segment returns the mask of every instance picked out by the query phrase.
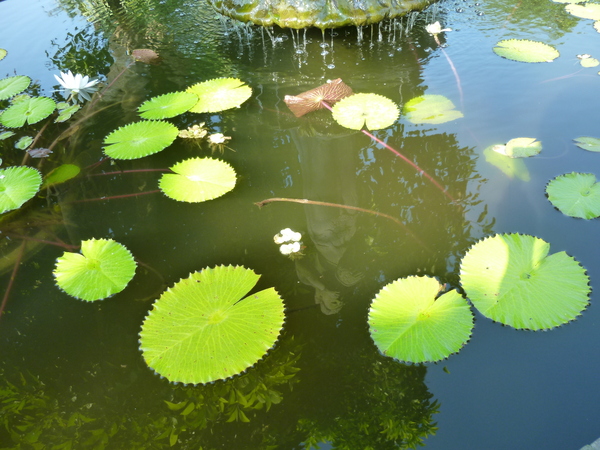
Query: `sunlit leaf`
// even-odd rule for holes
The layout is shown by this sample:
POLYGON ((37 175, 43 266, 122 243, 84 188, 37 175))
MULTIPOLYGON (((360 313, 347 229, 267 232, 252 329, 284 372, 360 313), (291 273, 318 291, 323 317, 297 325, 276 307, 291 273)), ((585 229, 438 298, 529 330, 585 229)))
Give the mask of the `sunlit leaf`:
POLYGON ((371 337, 382 353, 402 361, 417 363, 441 360, 460 350, 470 337, 473 326, 473 317, 469 305, 461 295, 454 290, 437 297, 443 288, 435 278, 411 276, 406 278, 399 279, 387 285, 377 294, 370 307, 368 319, 371 337))
POLYGON ((458 119, 463 117, 462 113, 455 109, 453 102, 444 96, 440 95, 426 95, 417 97, 410 100, 404 105, 403 112, 407 119, 414 124, 439 124, 458 119))
POLYGON ((235 187, 236 179, 236 175, 234 169, 227 163, 218 159, 208 158, 192 158, 178 163, 170 168, 175 174, 164 174, 161 178, 159 184, 159 188, 169 197, 175 200, 187 202, 201 202, 219 197, 230 191, 235 187))
POLYGON ((190 109, 191 112, 199 113, 208 112, 217 112, 233 108, 238 107, 247 100, 251 96, 252 92, 251 88, 238 79, 230 78, 219 78, 195 84, 186 90, 199 96, 199 100, 195 106, 190 109))
POLYGON ((512 158, 521 158, 533 156, 539 154, 542 149, 542 144, 534 138, 514 138, 507 142, 507 144, 494 146, 491 148, 496 152, 512 158))
POLYGON ((30 78, 26 76, 22 76, 18 75, 2 79, 0 79, 0 100, 4 100, 14 96, 18 94, 28 88, 31 82, 30 78))
POLYGON ((179 131, 175 126, 167 122, 161 121, 141 121, 124 126, 114 131, 107 136, 104 141, 104 150, 107 156, 116 159, 135 159, 147 156, 158 152, 171 145, 176 138, 179 131))
POLYGON ((273 287, 248 295, 261 277, 251 270, 237 266, 221 266, 196 272, 167 289, 156 302, 144 322, 140 334, 140 349, 148 366, 172 382, 193 383, 205 383, 227 378, 242 372, 260 360, 275 343, 283 326, 285 305, 273 287))
POLYGON ((600 152, 600 138, 588 137, 582 136, 574 139, 575 144, 579 147, 585 150, 593 152, 600 152))
POLYGON ((0 123, 9 128, 22 127, 25 123, 34 124, 42 120, 50 115, 54 111, 56 104, 53 100, 47 97, 31 97, 10 105, 0 116, 0 123))
POLYGON ((42 187, 45 188, 63 183, 77 176, 80 172, 80 168, 73 164, 62 164, 54 169, 44 177, 44 181, 42 187))
POLYGON ((122 291, 133 277, 136 269, 136 264, 129 250, 121 244, 113 240, 99 239, 90 239, 81 242, 81 253, 66 252, 58 259, 53 273, 58 286, 68 294, 81 300, 92 301, 103 299, 122 291))
POLYGON ((483 150, 483 154, 486 161, 499 169, 510 178, 517 178, 527 182, 530 181, 530 175, 524 160, 519 158, 511 158, 504 155, 505 149, 499 152, 494 148, 505 147, 504 145, 492 145, 483 150))
POLYGON ((296 117, 300 117, 309 112, 318 110, 327 107, 322 104, 324 101, 327 105, 331 106, 340 100, 353 94, 351 88, 343 82, 341 78, 338 78, 318 87, 294 96, 288 95, 284 96, 284 101, 288 107, 296 117))
POLYGON ((548 243, 536 237, 517 234, 503 234, 483 239, 471 247, 461 261, 460 276, 461 284, 471 302, 485 316, 495 321, 521 329, 539 330, 553 328, 575 319, 588 305, 590 292, 589 279, 583 267, 573 258, 563 252, 548 255, 550 247, 548 243))
POLYGON ((334 120, 344 127, 356 130, 360 130, 365 127, 370 130, 377 130, 389 127, 395 122, 399 115, 399 108, 393 101, 386 97, 377 94, 369 93, 360 93, 351 95, 342 99, 333 106, 332 113, 334 120))
POLYGON ((599 65, 600 65, 600 61, 598 59, 591 57, 587 58, 585 58, 580 60, 580 65, 583 67, 588 68, 595 67, 599 65))
POLYGON ((594 174, 588 173, 577 173, 573 172, 559 176, 550 181, 546 187, 546 192, 551 203, 560 211, 568 216, 586 219, 592 219, 600 216, 600 183, 596 182, 596 178, 594 174))
POLYGON ((40 172, 33 168, 26 166, 19 166, 17 167, 9 167, 5 169, 0 169, 0 214, 20 207, 27 201, 33 197, 39 190, 42 180, 40 172))
POLYGON ((577 17, 594 20, 596 21, 600 20, 600 3, 595 3, 589 2, 582 5, 576 4, 569 4, 565 6, 565 10, 569 13, 577 17))
POLYGON ((0 48, 0 60, 5 59, 3 58, 7 55, 7 51, 4 49, 0 48))
POLYGON ((510 39, 499 41, 493 49, 495 53, 502 57, 516 61, 532 63, 545 62, 550 62, 559 56, 559 52, 553 47, 547 44, 541 42, 522 39, 510 39))
POLYGON ((138 111, 143 119, 162 119, 174 117, 183 113, 189 110, 198 103, 198 95, 188 92, 174 92, 172 93, 166 94, 154 97, 145 102, 139 107, 138 111))
POLYGON ((66 121, 71 118, 73 114, 74 114, 81 108, 81 104, 77 104, 69 105, 67 103, 67 107, 62 108, 57 105, 57 107, 59 110, 59 114, 57 118, 55 120, 56 123, 61 123, 66 121))

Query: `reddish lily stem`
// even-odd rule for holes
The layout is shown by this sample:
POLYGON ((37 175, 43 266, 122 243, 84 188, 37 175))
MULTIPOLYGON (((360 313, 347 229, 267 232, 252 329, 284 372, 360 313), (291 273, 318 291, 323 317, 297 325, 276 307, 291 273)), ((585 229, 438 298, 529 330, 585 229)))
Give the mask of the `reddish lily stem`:
POLYGON ((133 173, 156 172, 170 172, 172 171, 170 169, 158 168, 155 169, 135 169, 118 171, 98 173, 89 174, 88 176, 98 176, 115 175, 127 173, 133 173))
POLYGON ((22 241, 18 255, 14 265, 13 270, 11 274, 9 283, 5 292, 2 302, 0 306, 0 318, 1 318, 8 300, 9 296, 11 290, 19 268, 21 262, 25 247, 27 241, 22 241))
POLYGON ((66 203, 79 203, 97 201, 104 201, 116 199, 126 198, 144 195, 148 194, 152 194, 160 192, 160 190, 155 190, 151 191, 146 191, 138 193, 125 194, 107 197, 93 198, 89 199, 75 200, 66 203))

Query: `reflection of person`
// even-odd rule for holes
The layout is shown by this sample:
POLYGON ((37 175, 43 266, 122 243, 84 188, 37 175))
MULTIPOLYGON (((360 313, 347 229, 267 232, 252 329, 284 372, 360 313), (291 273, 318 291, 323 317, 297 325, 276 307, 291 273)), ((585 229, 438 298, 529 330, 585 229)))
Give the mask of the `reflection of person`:
MULTIPOLYGON (((324 314, 336 314, 342 307, 341 293, 344 288, 356 284, 362 277, 362 273, 352 268, 355 261, 346 257, 351 242, 356 235, 357 227, 357 211, 323 206, 305 205, 309 239, 304 240, 309 252, 304 258, 296 260, 296 268, 300 282, 315 287, 315 300, 324 314)), ((298 150, 302 171, 305 198, 312 200, 323 201, 352 206, 357 205, 356 172, 357 151, 353 152, 353 141, 349 135, 335 136, 307 135, 295 128, 292 132, 292 139, 298 150)))

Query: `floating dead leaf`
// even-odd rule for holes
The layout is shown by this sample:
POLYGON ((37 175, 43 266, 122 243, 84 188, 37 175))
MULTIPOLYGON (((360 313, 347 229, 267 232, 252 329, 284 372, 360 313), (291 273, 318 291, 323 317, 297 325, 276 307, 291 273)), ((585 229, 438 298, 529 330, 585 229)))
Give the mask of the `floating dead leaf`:
POLYGON ((35 148, 33 149, 27 150, 27 153, 33 158, 44 158, 49 156, 52 152, 50 149, 44 148, 35 148))
POLYGON ((352 89, 339 78, 318 87, 295 96, 286 95, 284 101, 295 116, 300 117, 306 113, 324 108, 322 102, 326 102, 330 106, 336 102, 352 94, 352 89))
POLYGON ((135 60, 146 64, 157 65, 161 62, 161 57, 154 51, 150 49, 135 49, 132 51, 132 55, 135 60))

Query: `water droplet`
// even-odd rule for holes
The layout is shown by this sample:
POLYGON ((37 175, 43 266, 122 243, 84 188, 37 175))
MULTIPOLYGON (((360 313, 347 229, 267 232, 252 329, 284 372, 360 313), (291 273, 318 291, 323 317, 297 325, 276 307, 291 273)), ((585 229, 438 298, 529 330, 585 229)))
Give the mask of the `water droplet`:
POLYGON ((335 65, 334 64, 330 64, 326 66, 328 69, 334 69, 335 67, 335 65))
POLYGON ((461 8, 456 8, 456 12, 461 13, 465 11, 461 8))

